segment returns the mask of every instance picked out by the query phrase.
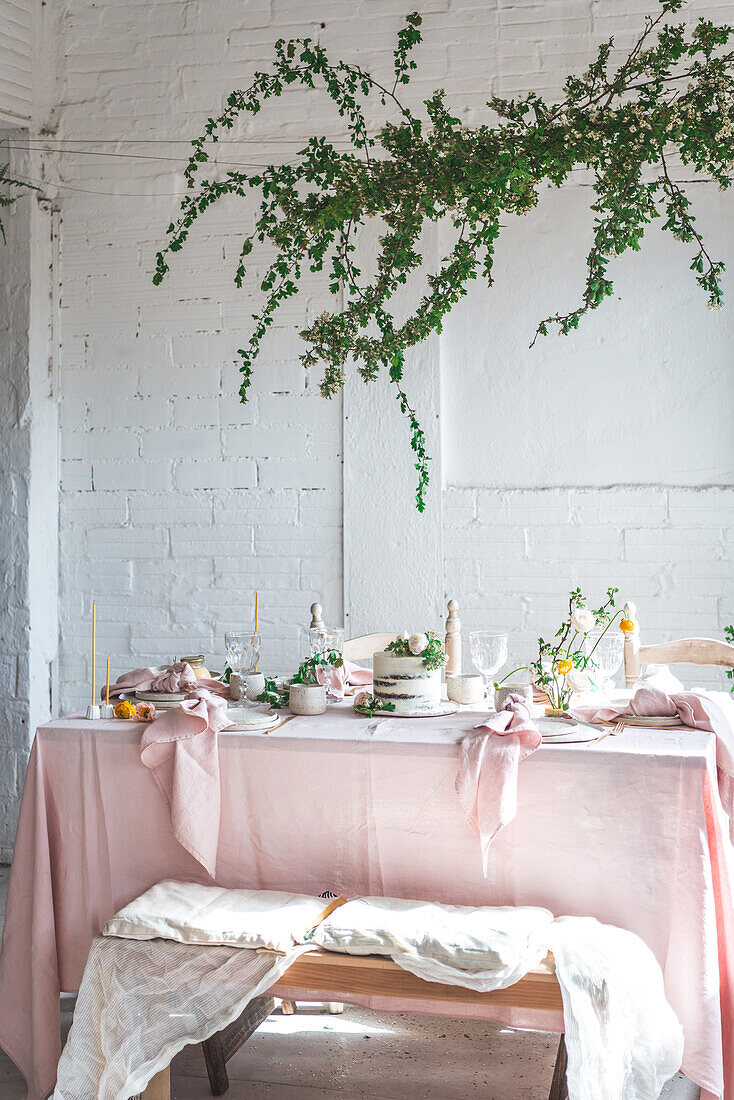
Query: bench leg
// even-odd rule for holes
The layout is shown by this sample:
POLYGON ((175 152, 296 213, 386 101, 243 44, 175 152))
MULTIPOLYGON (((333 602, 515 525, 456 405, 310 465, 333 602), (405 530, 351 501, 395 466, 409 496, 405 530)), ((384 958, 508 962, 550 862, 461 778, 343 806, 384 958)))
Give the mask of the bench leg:
POLYGON ((564 1035, 560 1035, 560 1039, 549 1096, 549 1100, 568 1100, 568 1091, 566 1074, 567 1068, 567 1053, 564 1035))
POLYGON ((295 1014, 297 1005, 295 1001, 287 1000, 282 1000, 281 1005, 281 1011, 283 1015, 290 1015, 295 1014))
POLYGON ((141 1100, 170 1100, 170 1065, 155 1075, 151 1080, 141 1096, 141 1100))
POLYGON ((269 997, 258 997, 249 1002, 239 1017, 228 1026, 201 1043, 212 1095, 220 1096, 227 1092, 229 1085, 226 1063, 255 1031, 274 1009, 275 1005, 274 999, 269 997))

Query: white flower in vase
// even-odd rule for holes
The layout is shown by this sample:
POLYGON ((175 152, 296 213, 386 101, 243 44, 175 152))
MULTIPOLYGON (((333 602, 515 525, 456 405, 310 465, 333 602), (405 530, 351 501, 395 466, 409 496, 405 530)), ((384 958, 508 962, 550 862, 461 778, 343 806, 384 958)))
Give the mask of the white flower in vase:
POLYGON ((573 667, 565 676, 565 684, 573 691, 579 693, 585 692, 591 690, 591 682, 587 674, 582 670, 573 667))
POLYGON ((428 639, 426 633, 417 633, 411 635, 408 641, 408 646, 410 651, 414 656, 418 656, 422 654, 428 645, 428 639))
POLYGON ((571 615, 571 624, 574 630, 580 633, 587 633, 596 626, 596 618, 592 611, 584 608, 576 608, 571 615))

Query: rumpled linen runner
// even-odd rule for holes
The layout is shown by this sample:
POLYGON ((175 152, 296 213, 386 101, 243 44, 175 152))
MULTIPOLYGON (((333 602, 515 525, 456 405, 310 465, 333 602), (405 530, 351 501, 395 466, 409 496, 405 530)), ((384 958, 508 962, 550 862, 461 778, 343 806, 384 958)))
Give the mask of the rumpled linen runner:
POLYGON ((159 939, 139 941, 97 937, 92 944, 75 1008, 73 1024, 60 1060, 53 1100, 125 1100, 143 1091, 151 1078, 168 1064, 185 1045, 202 1041, 237 1019, 249 1001, 272 986, 305 948, 296 945, 286 956, 228 947, 187 945, 159 939))
POLYGON ((141 741, 141 761, 150 771, 170 809, 172 828, 177 841, 198 860, 211 876, 215 876, 221 812, 221 793, 217 734, 233 724, 227 713, 226 700, 212 695, 208 690, 199 688, 177 708, 164 712, 145 728, 141 741))
MULTIPOLYGON (((77 1002, 72 1029, 60 1061, 54 1100, 124 1100, 137 1092, 186 1045, 203 1040, 236 1019, 249 1000, 271 987, 306 947, 296 947, 284 957, 231 947, 198 947, 161 940, 137 941, 97 937, 93 942, 77 1002)), ((552 948, 563 997, 570 1100, 657 1100, 664 1082, 680 1068, 683 1051, 683 1031, 665 998, 661 971, 652 953, 637 936, 589 918, 565 917, 546 925, 537 945, 542 956, 552 948)), ((489 963, 478 958, 476 973, 423 957, 421 977, 474 989, 490 980, 489 963)), ((517 967, 491 983, 493 988, 507 987, 524 975, 537 961, 524 948, 518 951, 517 967)), ((396 955, 393 959, 407 970, 405 957, 396 955)))
POLYGON ((611 721, 627 715, 642 716, 678 716, 685 726, 712 732, 716 735, 718 783, 721 800, 729 820, 729 836, 734 845, 734 701, 730 695, 720 691, 713 693, 703 690, 673 692, 669 693, 655 686, 641 686, 633 695, 628 704, 623 707, 600 707, 591 705, 574 708, 571 714, 585 721, 611 721))
POLYGON ((486 732, 469 734, 461 743, 456 788, 459 801, 474 832, 479 836, 485 877, 487 873, 489 849, 494 837, 516 816, 518 772, 519 764, 540 747, 542 738, 524 699, 520 695, 511 694, 506 698, 503 708, 474 729, 486 732))

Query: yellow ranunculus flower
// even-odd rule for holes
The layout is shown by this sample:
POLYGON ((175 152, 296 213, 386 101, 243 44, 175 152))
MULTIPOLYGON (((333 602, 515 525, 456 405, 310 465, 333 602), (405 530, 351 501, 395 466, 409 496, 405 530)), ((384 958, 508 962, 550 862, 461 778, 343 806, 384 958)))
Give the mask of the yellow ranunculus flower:
POLYGON ((117 718, 126 719, 130 719, 136 716, 136 710, 135 706, 131 701, 123 700, 115 704, 114 713, 117 718))
POLYGON ((559 673, 565 675, 571 671, 573 667, 573 662, 567 659, 557 662, 556 668, 559 673))

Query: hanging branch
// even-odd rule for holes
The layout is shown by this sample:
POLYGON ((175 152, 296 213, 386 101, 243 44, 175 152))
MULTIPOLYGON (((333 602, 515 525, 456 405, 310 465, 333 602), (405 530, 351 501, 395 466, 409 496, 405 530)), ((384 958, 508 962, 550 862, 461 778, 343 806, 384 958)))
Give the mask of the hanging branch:
POLYGON ((418 475, 416 505, 422 512, 429 478, 425 436, 401 383, 405 351, 441 331, 444 317, 467 292, 470 281, 482 276, 491 287, 494 249, 504 214, 526 214, 536 206, 541 185, 562 186, 576 168, 593 172, 596 218, 581 302, 571 310, 550 315, 539 323, 533 342, 553 330, 565 336, 615 291, 608 271, 614 258, 631 249, 638 252, 648 223, 665 214, 663 228, 698 247, 691 266, 713 309, 721 307, 724 264, 711 258, 695 225, 690 202, 667 169, 670 155, 728 189, 734 156, 734 52, 722 52, 734 31, 701 18, 691 32, 665 19, 682 8, 684 0, 660 0, 658 15, 648 18, 634 46, 615 70, 612 65, 613 38, 603 43, 584 75, 567 77, 562 101, 550 104, 532 92, 515 101, 495 97, 487 103, 498 120, 470 128, 452 115, 440 90, 426 100, 423 119, 398 98, 416 66, 412 53, 421 40, 421 15, 409 14, 397 37, 393 77, 383 84, 360 67, 329 59, 323 47, 309 38, 277 41, 271 71, 257 72, 248 90, 232 92, 222 115, 209 119, 194 146, 185 174, 190 189, 156 259, 155 284, 168 274, 170 255, 184 248, 192 224, 225 194, 246 197, 252 188, 259 192, 260 208, 253 232, 245 237, 234 277, 238 287, 248 278, 247 259, 256 243, 273 246, 276 254, 259 285, 265 297, 245 346, 241 350, 241 400, 246 401, 254 362, 279 306, 296 293, 303 271, 324 272, 332 295, 344 294, 340 309, 323 313, 302 331, 304 367, 323 366, 321 393, 328 398, 340 391, 350 361, 366 383, 375 380, 384 367, 408 422, 418 475), (325 137, 310 137, 294 164, 272 165, 259 172, 229 171, 217 179, 200 179, 212 146, 246 114, 257 115, 267 99, 279 97, 290 86, 324 87, 348 128, 352 150, 340 153, 325 137), (397 324, 390 301, 424 263, 418 244, 425 224, 448 218, 456 228, 456 242, 435 273, 426 274, 427 289, 408 317, 397 324), (359 229, 375 217, 385 225, 375 271, 365 278, 354 260, 359 229), (393 118, 371 133, 364 113, 376 100, 393 118), (646 183, 650 165, 662 172, 646 183))
MULTIPOLYGON (((0 163, 0 208, 4 208, 9 207, 15 203, 20 196, 10 190, 5 191, 6 188, 19 190, 38 191, 38 187, 32 184, 13 178, 10 174, 10 163, 0 163)), ((2 219, 0 219, 0 233, 3 243, 6 243, 6 236, 2 219)))

